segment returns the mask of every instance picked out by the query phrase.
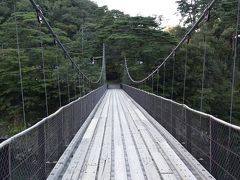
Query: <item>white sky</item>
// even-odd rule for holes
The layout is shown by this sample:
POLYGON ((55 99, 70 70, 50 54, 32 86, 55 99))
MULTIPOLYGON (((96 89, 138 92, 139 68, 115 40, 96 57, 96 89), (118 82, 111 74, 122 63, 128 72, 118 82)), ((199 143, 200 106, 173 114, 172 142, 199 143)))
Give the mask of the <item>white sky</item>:
POLYGON ((115 9, 122 11, 126 14, 130 14, 132 16, 139 15, 144 16, 163 15, 164 19, 163 20, 163 25, 166 26, 173 26, 179 24, 179 21, 180 17, 176 15, 177 9, 177 4, 174 2, 177 0, 91 0, 95 2, 100 6, 107 5, 110 10, 115 9))

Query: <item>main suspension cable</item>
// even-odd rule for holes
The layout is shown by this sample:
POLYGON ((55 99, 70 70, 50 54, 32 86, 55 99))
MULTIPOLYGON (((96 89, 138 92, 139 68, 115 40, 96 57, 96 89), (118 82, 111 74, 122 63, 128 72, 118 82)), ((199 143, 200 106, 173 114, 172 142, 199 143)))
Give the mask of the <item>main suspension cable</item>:
POLYGON ((170 59, 177 51, 186 40, 188 40, 191 35, 195 30, 195 29, 199 28, 200 23, 204 20, 205 20, 206 16, 207 15, 208 15, 213 6, 216 2, 218 0, 212 0, 210 4, 209 3, 203 12, 198 20, 192 27, 185 35, 182 39, 178 44, 165 59, 154 71, 144 78, 140 80, 134 80, 130 74, 129 71, 127 63, 127 60, 125 56, 125 67, 130 80, 134 83, 141 83, 145 81, 151 77, 154 74, 170 59))
MULTIPOLYGON (((68 58, 79 74, 80 74, 87 80, 93 84, 97 84, 100 83, 101 80, 103 75, 103 69, 104 63, 102 63, 102 68, 99 79, 96 81, 91 80, 91 79, 84 74, 80 69, 76 62, 74 61, 65 47, 61 42, 59 38, 56 33, 55 33, 47 20, 43 14, 43 13, 40 7, 35 1, 36 0, 30 0, 31 3, 35 10, 36 10, 38 18, 39 21, 43 21, 52 35, 56 44, 60 46, 60 47, 63 51, 66 58, 68 58)), ((106 61, 103 58, 102 62, 106 61)))

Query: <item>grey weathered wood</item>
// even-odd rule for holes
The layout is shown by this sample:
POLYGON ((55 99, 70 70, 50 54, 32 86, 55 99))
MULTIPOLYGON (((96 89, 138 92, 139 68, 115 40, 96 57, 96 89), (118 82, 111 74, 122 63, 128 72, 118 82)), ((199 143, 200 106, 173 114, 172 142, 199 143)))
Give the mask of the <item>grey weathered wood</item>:
MULTIPOLYGON (((127 108, 127 102, 123 100, 126 100, 123 96, 120 100, 121 103, 125 114, 128 120, 129 126, 129 127, 131 130, 137 147, 142 163, 145 170, 146 175, 147 179, 153 179, 151 180, 157 179, 161 179, 161 178, 158 172, 151 156, 140 134, 138 129, 134 123, 133 120, 132 116, 132 112, 129 112, 127 108)), ((142 128, 144 128, 143 126, 142 128)))
MULTIPOLYGON (((168 145, 168 147, 170 142, 171 146, 172 147, 174 147, 174 153, 176 153, 181 154, 182 158, 186 161, 188 162, 188 169, 190 169, 195 172, 194 173, 192 172, 194 175, 195 176, 197 175, 196 179, 215 179, 197 160, 175 139, 165 128, 164 128, 152 117, 138 104, 127 95, 131 102, 132 100, 133 104, 135 104, 138 109, 143 113, 147 120, 146 122, 152 125, 157 128, 157 132, 163 136, 163 138, 167 139, 168 145)), ((158 137, 159 139, 159 136, 155 136, 158 137)), ((171 162, 174 163, 174 162, 175 161, 171 162)))
POLYGON ((69 180, 67 179, 72 179, 73 176, 76 176, 76 173, 80 174, 79 168, 80 169, 81 169, 84 163, 85 158, 89 148, 90 143, 93 137, 95 130, 96 127, 98 123, 98 119, 94 118, 99 116, 101 113, 104 105, 105 105, 108 95, 107 93, 105 97, 104 96, 103 102, 100 106, 91 122, 83 137, 81 142, 72 159, 62 179, 69 180))
POLYGON ((130 121, 130 119, 127 119, 124 113, 123 108, 119 102, 120 102, 119 92, 118 94, 117 92, 117 97, 119 113, 119 117, 122 128, 122 132, 126 147, 128 161, 130 170, 131 178, 131 179, 136 180, 144 180, 144 173, 142 169, 139 157, 137 152, 136 147, 133 141, 130 130, 128 126, 127 121, 130 121))
POLYGON ((86 131, 87 128, 91 122, 92 119, 96 112, 99 108, 98 107, 102 104, 101 102, 104 97, 105 96, 103 96, 94 108, 93 110, 82 126, 64 152, 55 166, 48 177, 47 180, 54 180, 59 179, 67 165, 69 160, 73 154, 75 149, 77 145, 81 140, 83 136, 86 131))
MULTIPOLYGON (((111 169, 111 149, 112 141, 111 143, 112 133, 112 127, 113 109, 113 96, 110 96, 111 100, 110 98, 109 110, 107 116, 107 123, 106 125, 104 138, 101 155, 100 158, 98 173, 97 178, 100 180, 110 179, 111 169)), ((108 90, 111 91, 113 90, 108 90)))
MULTIPOLYGON (((137 127, 139 132, 140 132, 141 136, 147 147, 161 175, 162 174, 171 174, 173 173, 169 166, 164 158, 158 150, 153 138, 150 135, 147 130, 147 128, 141 121, 141 117, 140 119, 139 114, 141 114, 141 112, 136 112, 135 110, 137 109, 132 108, 128 100, 128 103, 125 104, 131 114, 131 115, 133 118, 133 120, 137 127)), ((125 100, 125 94, 122 94, 125 100)))
MULTIPOLYGON (((152 118, 122 90, 118 89, 110 89, 106 94, 93 117, 81 141, 67 167, 62 179, 82 179, 91 180, 96 179, 100 180, 113 179, 131 179, 135 180, 152 179, 150 180, 161 179, 171 180, 180 179, 196 179, 195 175, 191 171, 188 167, 178 155, 171 147, 168 143, 174 141, 171 139, 169 140, 164 129, 158 128, 152 118)), ((189 155, 186 159, 192 163, 196 162, 190 160, 189 155)))
MULTIPOLYGON (((163 156, 165 156, 165 158, 168 158, 173 166, 180 176, 181 178, 186 179, 192 179, 192 180, 196 179, 192 173, 187 167, 184 163, 171 148, 164 138, 162 136, 157 130, 149 121, 139 109, 137 108, 135 111, 137 115, 142 122, 143 126, 145 126, 149 131, 153 137, 156 143, 154 144, 157 145, 161 148, 161 149, 163 153, 163 156)), ((132 107, 129 106, 129 108, 136 108, 136 106, 132 105, 132 107)), ((147 137, 147 134, 145 134, 144 137, 147 137)), ((163 170, 163 174, 165 174, 164 172, 163 170)), ((152 143, 154 143, 153 141, 152 143)))
POLYGON ((114 101, 113 106, 114 112, 113 116, 114 132, 114 179, 116 180, 120 180, 127 179, 127 175, 125 158, 124 153, 123 144, 121 134, 120 123, 118 113, 119 110, 117 105, 116 94, 119 90, 115 90, 113 91, 114 97, 114 101))
MULTIPOLYGON (((165 158, 169 159, 175 170, 175 171, 180 172, 177 174, 180 174, 179 178, 190 179, 196 179, 192 173, 189 169, 177 155, 172 149, 166 141, 159 132, 160 131, 156 130, 146 117, 144 116, 143 115, 139 109, 138 108, 140 107, 135 108, 135 106, 133 106, 133 108, 136 112, 139 117, 140 115, 140 120, 141 118, 145 122, 143 126, 146 126, 149 131, 155 138, 158 146, 161 147, 161 152, 163 152, 163 155, 168 157, 165 158)), ((203 172, 205 177, 205 178, 202 179, 213 177, 209 176, 209 173, 205 173, 206 170, 200 171, 203 172)), ((196 162, 193 164, 198 165, 199 165, 198 161, 196 164, 196 162)), ((130 101, 132 100, 129 100, 127 97, 128 101, 130 101)), ((191 158, 193 159, 192 155, 191 158)), ((178 148, 181 149, 183 148, 178 148)), ((200 177, 199 175, 198 178, 200 177)), ((149 118, 149 115, 148 116, 149 118)))
MULTIPOLYGON (((107 102, 104 107, 100 117, 98 118, 99 124, 97 131, 93 140, 93 144, 89 152, 89 157, 86 163, 86 168, 82 175, 81 179, 86 180, 94 180, 96 176, 99 162, 99 159, 102 147, 102 144, 104 136, 105 126, 108 112, 109 106, 109 102, 111 98, 111 94, 110 96, 108 96, 107 102)), ((73 179, 77 179, 74 177, 73 175, 73 179)))

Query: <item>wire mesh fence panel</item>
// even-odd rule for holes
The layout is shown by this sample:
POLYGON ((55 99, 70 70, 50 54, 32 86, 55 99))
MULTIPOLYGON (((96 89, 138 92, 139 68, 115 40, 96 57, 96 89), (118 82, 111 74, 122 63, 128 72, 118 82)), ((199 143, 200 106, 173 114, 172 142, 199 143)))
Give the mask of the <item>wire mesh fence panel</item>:
POLYGON ((240 173, 239 169, 240 161, 240 131, 234 130, 236 129, 231 129, 230 135, 229 146, 230 152, 228 152, 229 154, 229 163, 228 170, 230 173, 231 174, 238 179, 240 179, 240 173))
POLYGON ((182 144, 185 145, 186 143, 186 126, 185 115, 185 111, 183 107, 179 105, 175 104, 172 104, 172 119, 174 127, 172 127, 174 134, 175 138, 182 144))
POLYGON ((153 117, 181 143, 216 179, 240 179, 240 128, 231 124, 225 122, 212 116, 192 109, 185 105, 177 103, 173 101, 144 91, 127 85, 122 85, 123 89, 153 117))
POLYGON ((47 175, 53 167, 55 163, 59 158, 62 154, 64 149, 63 135, 64 137, 63 130, 63 116, 62 111, 50 118, 45 122, 45 132, 46 154, 46 172, 47 175))
POLYGON ((72 135, 73 129, 73 122, 72 113, 72 109, 69 105, 69 107, 65 107, 63 110, 63 130, 64 138, 63 136, 64 140, 64 145, 67 147, 73 137, 73 133, 72 135))
POLYGON ((1 171, 0 175, 0 179, 10 179, 10 160, 11 158, 9 153, 10 151, 10 144, 9 144, 7 145, 6 145, 0 149, 0 173, 1 171))
POLYGON ((170 102, 169 102, 165 100, 164 99, 162 103, 163 103, 162 109, 163 107, 163 113, 162 117, 163 123, 164 128, 168 130, 170 133, 171 131, 171 123, 169 123, 169 121, 171 117, 171 111, 170 113, 171 106, 170 102))
POLYGON ((154 101, 154 105, 153 109, 154 113, 153 112, 154 116, 154 117, 157 121, 161 122, 161 118, 162 112, 158 110, 162 110, 161 109, 162 100, 160 99, 156 96, 155 95, 153 99, 154 101))
POLYGON ((230 127, 224 126, 220 123, 212 120, 211 123, 211 129, 212 137, 211 141, 212 147, 212 170, 214 174, 218 177, 224 176, 225 179, 240 179, 240 171, 239 167, 240 161, 240 153, 239 148, 240 136, 240 131, 237 130, 230 127))
POLYGON ((74 116, 73 114, 74 120, 74 132, 78 132, 76 131, 81 127, 82 123, 82 121, 80 117, 81 117, 82 116, 81 107, 81 103, 79 102, 75 102, 73 105, 73 110, 74 116), (80 113, 80 116, 79 115, 80 113))
POLYGON ((210 163, 209 156, 210 158, 210 153, 209 128, 209 120, 211 120, 207 117, 205 117, 198 113, 188 109, 186 109, 186 115, 187 139, 187 143, 186 147, 189 152, 208 170, 210 170, 210 163))
POLYGON ((43 177, 45 174, 45 168, 44 163, 46 159, 45 158, 45 127, 44 123, 43 123, 38 126, 33 128, 17 138, 13 139, 10 144, 11 149, 10 147, 9 151, 11 159, 10 162, 10 170, 11 178, 14 179, 31 179, 31 177, 36 177, 36 176, 41 173, 43 177))
POLYGON ((2 180, 14 179, 18 180, 27 179, 46 179, 46 178, 74 136, 80 128, 106 90, 106 84, 94 91, 62 108, 52 115, 44 119, 32 127, 16 135, 0 144, 0 179, 2 180))

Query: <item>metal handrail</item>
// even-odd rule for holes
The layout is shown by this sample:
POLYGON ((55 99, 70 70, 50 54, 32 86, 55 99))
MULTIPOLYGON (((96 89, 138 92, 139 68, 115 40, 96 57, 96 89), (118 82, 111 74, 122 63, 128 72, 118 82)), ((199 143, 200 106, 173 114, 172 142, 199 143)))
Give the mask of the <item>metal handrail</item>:
POLYGON ((165 98, 161 96, 159 96, 155 94, 145 91, 141 89, 136 88, 132 86, 130 86, 126 84, 124 84, 124 85, 143 92, 156 97, 160 97, 162 99, 177 105, 184 107, 184 108, 199 114, 199 115, 211 118, 217 122, 218 122, 223 125, 227 126, 236 130, 240 131, 240 126, 235 125, 228 122, 222 120, 210 114, 205 113, 194 109, 190 107, 185 104, 183 104, 179 103, 167 98, 165 98))

